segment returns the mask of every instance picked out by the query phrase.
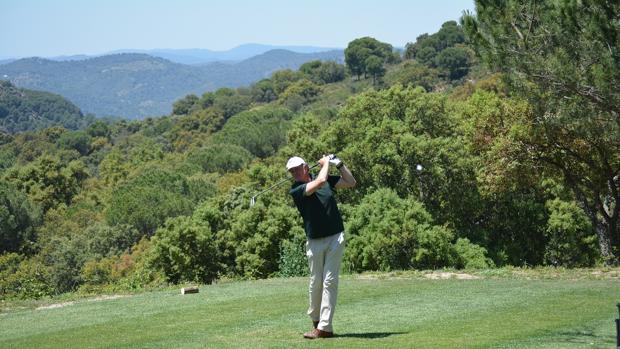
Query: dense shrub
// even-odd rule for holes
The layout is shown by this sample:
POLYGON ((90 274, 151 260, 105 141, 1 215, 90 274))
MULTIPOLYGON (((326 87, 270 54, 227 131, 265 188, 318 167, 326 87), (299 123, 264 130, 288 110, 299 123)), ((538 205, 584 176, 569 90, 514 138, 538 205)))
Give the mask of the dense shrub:
POLYGON ((303 73, 313 82, 317 84, 324 84, 336 82, 343 80, 345 77, 345 66, 332 61, 322 62, 318 60, 307 62, 300 66, 299 71, 303 73))
POLYGON ((456 256, 455 266, 459 268, 472 269, 480 269, 492 267, 493 263, 486 255, 486 249, 478 245, 472 243, 466 238, 459 238, 454 245, 456 256))
POLYGON ((99 260, 90 260, 84 264, 80 274, 82 280, 85 284, 92 285, 101 285, 106 284, 112 281, 111 274, 114 264, 114 258, 104 258, 99 260))
POLYGON ((10 295, 14 294, 16 290, 11 279, 13 274, 18 270, 19 266, 23 259, 23 257, 16 253, 5 253, 0 255, 0 299, 3 299, 10 295))
POLYGON ((80 274, 83 283, 80 288, 80 291, 93 292, 102 288, 112 289, 133 290, 142 289, 147 286, 160 284, 166 277, 152 265, 152 242, 146 238, 142 238, 139 242, 132 247, 130 251, 117 255, 113 255, 99 259, 93 259, 85 263, 80 274))
POLYGON ((85 263, 93 257, 89 250, 89 241, 85 236, 77 233, 71 233, 64 236, 53 236, 50 240, 44 247, 39 254, 44 264, 48 269, 50 273, 48 285, 57 293, 69 292, 75 290, 82 282, 80 273, 85 263))
POLYGON ((276 274, 279 268, 278 264, 280 259, 280 242, 290 238, 295 234, 303 234, 298 219, 298 215, 295 209, 280 202, 265 206, 256 206, 249 210, 243 210, 239 212, 229 230, 220 232, 217 239, 231 239, 238 242, 235 251, 235 269, 243 276, 252 278, 272 276, 276 274))
POLYGON ((191 282, 211 283, 216 277, 219 269, 217 261, 217 252, 215 248, 214 234, 207 225, 188 217, 177 217, 167 220, 164 226, 158 229, 153 239, 153 265, 163 270, 168 280, 175 283, 186 281, 191 282))
MULTIPOLYGON (((209 227, 216 235, 216 239, 219 263, 222 267, 222 273, 226 275, 239 275, 250 278, 266 277, 276 275, 280 269, 283 241, 287 240, 295 242, 294 236, 304 236, 300 217, 295 208, 290 205, 289 198, 281 193, 266 193, 260 197, 255 206, 248 208, 250 196, 246 189, 237 187, 224 194, 212 198, 200 204, 195 211, 193 217, 209 227)), ((269 171, 260 165, 255 169, 257 177, 269 171)))
POLYGON ((30 245, 34 243, 34 230, 41 222, 41 214, 39 209, 31 203, 29 199, 10 184, 0 179, 0 254, 7 252, 15 252, 20 251, 27 252, 31 249, 30 245))
POLYGON ((140 240, 141 235, 139 231, 130 225, 122 224, 111 227, 100 223, 89 227, 83 232, 88 242, 88 252, 93 256, 101 257, 117 255, 130 250, 130 248, 140 240))
POLYGON ((597 241, 596 236, 591 226, 591 222, 581 208, 573 201, 568 202, 557 199, 547 201, 546 207, 550 211, 547 228, 545 232, 548 241, 545 252, 545 261, 550 264, 555 266, 578 267, 590 266, 594 264, 598 255, 596 251, 596 245, 597 241))
POLYGON ((295 234, 290 240, 282 240, 280 250, 279 270, 278 274, 285 277, 302 276, 307 276, 309 273, 308 261, 306 255, 306 239, 304 234, 295 234))
MULTIPOLYGON (((51 295, 55 293, 50 281, 52 278, 52 271, 38 260, 35 258, 21 261, 14 273, 4 273, 0 270, 0 298, 39 299, 51 295)), ((13 259, 10 263, 14 264, 16 260, 14 256, 9 255, 7 259, 13 259)), ((0 255, 0 267, 1 269, 5 258, 0 255)))
POLYGON ((361 202, 348 217, 347 230, 350 235, 344 259, 346 268, 353 271, 407 269, 414 267, 425 268, 437 268, 451 265, 453 256, 451 241, 453 237, 453 233, 442 227, 433 225, 432 218, 420 203, 412 199, 401 199, 392 189, 380 189, 362 198, 361 202))
POLYGON ((414 253, 411 259, 413 267, 419 269, 436 269, 451 266, 455 266, 454 253, 454 248, 451 242, 454 238, 454 232, 442 226, 421 227, 414 230, 416 242, 414 253))

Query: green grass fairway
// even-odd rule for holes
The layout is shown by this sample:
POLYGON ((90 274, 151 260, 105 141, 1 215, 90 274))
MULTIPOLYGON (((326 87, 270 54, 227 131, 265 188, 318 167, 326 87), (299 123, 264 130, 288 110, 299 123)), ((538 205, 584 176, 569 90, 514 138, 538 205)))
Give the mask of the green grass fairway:
POLYGON ((336 338, 311 341, 302 339, 302 333, 310 328, 310 320, 305 316, 307 283, 305 278, 279 279, 224 283, 200 287, 200 294, 180 295, 179 289, 142 293, 114 299, 80 299, 61 307, 40 309, 11 307, 10 302, 4 304, 0 317, 0 348, 306 348, 604 348, 609 349, 615 346, 615 319, 618 315, 616 303, 620 302, 620 281, 617 276, 607 278, 562 276, 556 277, 499 277, 488 274, 477 280, 429 280, 416 273, 380 274, 342 277, 339 302, 335 317, 336 338))

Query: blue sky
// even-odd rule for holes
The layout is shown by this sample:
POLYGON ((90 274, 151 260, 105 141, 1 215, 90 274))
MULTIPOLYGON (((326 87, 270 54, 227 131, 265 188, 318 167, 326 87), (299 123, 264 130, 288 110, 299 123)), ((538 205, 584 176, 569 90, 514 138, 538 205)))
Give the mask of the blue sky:
POLYGON ((180 0, 0 0, 0 58, 84 54, 99 54, 118 49, 201 48, 216 50, 226 50, 245 43, 254 43, 278 45, 306 45, 343 48, 353 39, 364 36, 370 36, 400 48, 424 32, 435 33, 446 20, 458 20, 464 10, 474 10, 473 0, 436 0, 432 1, 400 0, 371 1, 367 0, 312 0, 262 0, 258 1, 226 0, 217 1, 180 0))

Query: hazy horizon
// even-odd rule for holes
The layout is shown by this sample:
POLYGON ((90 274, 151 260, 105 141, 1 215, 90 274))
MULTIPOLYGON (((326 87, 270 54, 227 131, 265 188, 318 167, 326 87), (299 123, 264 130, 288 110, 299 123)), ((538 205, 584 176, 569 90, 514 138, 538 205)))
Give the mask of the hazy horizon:
POLYGON ((370 36, 399 48, 422 34, 436 32, 444 22, 459 19, 464 10, 474 11, 473 0, 444 0, 425 3, 397 0, 379 2, 346 0, 335 2, 320 0, 309 3, 280 0, 266 0, 260 3, 240 0, 231 0, 224 2, 209 2, 194 0, 165 1, 161 0, 111 0, 103 2, 88 2, 77 0, 3 0, 0 5, 0 58, 47 57, 82 55, 98 55, 119 50, 186 49, 206 49, 214 51, 226 51, 241 45, 251 43, 279 46, 309 46, 343 48, 355 38, 370 36))
POLYGON ((107 54, 111 54, 128 51, 144 52, 157 51, 181 51, 202 50, 206 50, 215 53, 227 52, 241 47, 252 45, 262 46, 285 47, 296 47, 303 48, 312 47, 323 50, 334 50, 343 49, 346 47, 327 47, 312 45, 275 45, 263 43, 244 43, 227 49, 219 50, 214 50, 207 48, 191 47, 183 48, 179 48, 159 47, 147 49, 123 48, 116 49, 109 51, 99 53, 89 54, 60 55, 56 56, 46 56, 49 57, 67 57, 83 55, 92 56, 102 55, 107 54))

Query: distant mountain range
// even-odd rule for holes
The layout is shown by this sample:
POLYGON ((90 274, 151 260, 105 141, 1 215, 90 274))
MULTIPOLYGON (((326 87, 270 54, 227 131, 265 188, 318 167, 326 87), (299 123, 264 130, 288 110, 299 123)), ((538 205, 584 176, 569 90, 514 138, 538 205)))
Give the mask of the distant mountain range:
POLYGON ((284 50, 299 53, 314 53, 338 50, 343 50, 339 48, 330 48, 310 46, 283 46, 256 44, 244 44, 229 50, 223 51, 214 51, 206 49, 164 49, 142 50, 119 50, 110 53, 141 53, 148 54, 152 56, 159 57, 178 63, 187 64, 201 64, 215 62, 238 62, 274 50, 284 50))
MULTIPOLYGON (((132 119, 169 114, 174 101, 190 93, 199 94, 222 87, 234 88, 249 85, 254 82, 271 76, 273 72, 283 69, 297 69, 301 64, 313 60, 331 60, 342 62, 344 58, 343 50, 337 50, 309 53, 301 53, 277 48, 235 63, 212 62, 199 65, 191 65, 176 63, 166 59, 141 53, 123 53, 83 59, 66 59, 61 61, 39 58, 30 58, 20 59, 0 65, 0 79, 10 81, 18 87, 47 91, 59 94, 73 102, 85 113, 90 113, 100 116, 119 116, 132 119)), ((218 56, 232 58, 241 57, 257 50, 265 49, 264 45, 245 45, 239 47, 237 51, 218 56)), ((205 54, 209 50, 196 50, 205 54)), ((190 55, 179 55, 185 57, 190 55)))
MULTIPOLYGON (((273 50, 285 50, 300 53, 313 53, 337 50, 342 50, 342 48, 332 48, 313 46, 275 45, 256 44, 251 43, 238 46, 228 50, 218 51, 206 49, 151 49, 147 50, 141 49, 122 49, 96 55, 86 55, 82 54, 74 55, 67 55, 47 57, 39 57, 55 61, 75 61, 122 53, 140 53, 162 58, 166 59, 172 62, 184 64, 202 64, 216 62, 227 62, 232 63, 241 61, 267 52, 273 50)), ((12 62, 19 58, 2 57, 0 60, 0 65, 12 62)))

